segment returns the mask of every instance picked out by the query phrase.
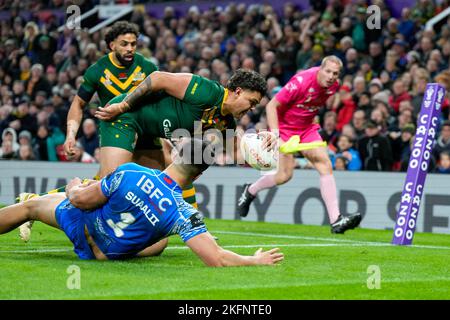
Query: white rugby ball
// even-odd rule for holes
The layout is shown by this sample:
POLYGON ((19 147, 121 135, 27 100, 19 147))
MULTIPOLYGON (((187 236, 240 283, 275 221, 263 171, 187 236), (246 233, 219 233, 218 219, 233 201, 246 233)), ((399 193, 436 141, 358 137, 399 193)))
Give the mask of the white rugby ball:
MULTIPOLYGON (((267 171, 272 170, 277 168, 278 160, 278 153, 274 150, 263 150, 262 146, 264 139, 264 137, 255 133, 247 133, 242 136, 240 144, 240 149, 243 156, 246 162, 253 168, 257 170, 263 171, 267 171)), ((273 133, 267 132, 269 134, 273 133)))

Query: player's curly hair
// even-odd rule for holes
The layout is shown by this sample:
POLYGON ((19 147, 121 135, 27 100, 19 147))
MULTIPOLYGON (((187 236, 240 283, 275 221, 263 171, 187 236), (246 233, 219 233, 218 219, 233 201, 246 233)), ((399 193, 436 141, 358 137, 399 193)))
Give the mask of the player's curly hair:
POLYGON ((255 91, 260 93, 263 97, 266 93, 267 89, 267 85, 266 81, 263 76, 256 72, 252 70, 246 69, 238 69, 231 77, 228 82, 226 86, 229 90, 234 91, 239 87, 245 90, 255 91))
POLYGON ((136 24, 128 22, 129 21, 119 21, 115 23, 114 23, 110 29, 105 35, 105 40, 109 48, 110 43, 115 40, 118 36, 131 33, 136 35, 137 38, 139 35, 139 28, 136 24))

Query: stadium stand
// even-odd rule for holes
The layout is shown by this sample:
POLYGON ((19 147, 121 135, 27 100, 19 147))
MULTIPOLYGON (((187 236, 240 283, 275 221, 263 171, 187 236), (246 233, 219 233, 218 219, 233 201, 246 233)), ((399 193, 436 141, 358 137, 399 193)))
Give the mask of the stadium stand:
MULTIPOLYGON (((347 136, 354 152, 361 158, 361 170, 404 171, 411 151, 410 145, 426 84, 438 81, 450 88, 450 18, 445 18, 430 29, 425 28, 426 22, 447 8, 450 1, 417 0, 409 2, 410 6, 394 10, 382 0, 370 1, 381 9, 381 29, 368 29, 367 22, 367 1, 331 1, 302 1, 301 5, 280 1, 273 5, 253 3, 249 1, 233 4, 218 1, 197 6, 187 2, 146 5, 137 0, 128 20, 137 24, 141 32, 138 42, 138 51, 157 64, 161 71, 196 73, 225 84, 233 71, 239 68, 253 69, 264 75, 268 82, 268 91, 258 107, 240 120, 239 127, 243 130, 254 129, 261 130, 267 127, 264 107, 273 96, 297 71, 318 65, 324 56, 334 54, 344 61, 341 89, 316 118, 323 126, 322 136, 329 143, 330 155, 343 157, 339 169, 346 170, 352 158, 338 146, 339 136, 347 136), (365 126, 374 126, 380 129, 376 137, 368 137, 364 130, 365 126), (373 157, 383 156, 383 166, 373 166, 373 157), (387 146, 382 150, 377 150, 376 144, 387 146)), ((102 22, 91 17, 82 23, 80 29, 70 29, 64 26, 66 20, 65 1, 60 0, 36 1, 5 1, 0 4, 0 159, 11 159, 53 161, 67 161, 61 147, 64 141, 68 108, 80 84, 84 70, 109 51, 103 38, 108 26, 92 33, 88 27, 102 22)), ((92 123, 97 121, 93 115, 98 102, 95 97, 85 111, 86 130, 79 131, 80 156, 75 161, 98 162, 98 136, 92 123)), ((448 96, 442 107, 442 129, 437 140, 439 151, 434 153, 432 171, 449 173, 449 169, 443 168, 440 159, 447 165, 450 148, 449 101, 448 96)), ((82 14, 108 1, 80 0, 78 4, 82 14)), ((309 168, 307 161, 299 157, 298 167, 309 168)), ((225 164, 227 158, 221 156, 218 163, 225 164)), ((123 5, 129 1, 116 1, 123 5)))

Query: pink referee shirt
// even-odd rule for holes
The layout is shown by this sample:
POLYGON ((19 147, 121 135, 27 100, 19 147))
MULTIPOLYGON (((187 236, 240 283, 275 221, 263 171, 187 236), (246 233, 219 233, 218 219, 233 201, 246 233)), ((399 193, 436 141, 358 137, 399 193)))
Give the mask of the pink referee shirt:
MULTIPOLYGON (((277 110, 280 134, 284 141, 294 134, 300 134, 303 132, 312 130, 313 120, 319 109, 324 106, 328 98, 337 92, 339 88, 339 81, 336 81, 330 88, 322 88, 317 81, 317 73, 321 67, 314 67, 300 72, 293 76, 285 86, 276 94, 276 99, 280 104, 277 110)), ((307 140, 301 139, 305 142, 307 140)))

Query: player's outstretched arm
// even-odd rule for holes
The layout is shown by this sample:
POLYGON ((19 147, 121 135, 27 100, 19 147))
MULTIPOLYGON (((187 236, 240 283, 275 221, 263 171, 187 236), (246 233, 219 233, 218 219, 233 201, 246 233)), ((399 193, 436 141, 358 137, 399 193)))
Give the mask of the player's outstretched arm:
POLYGON ((253 256, 243 256, 228 250, 226 250, 219 246, 209 232, 206 232, 198 235, 186 241, 186 245, 208 266, 213 267, 247 266, 254 265, 273 265, 283 260, 285 256, 276 248, 266 251, 258 249, 253 256))
POLYGON ((102 205, 107 202, 107 199, 103 193, 101 189, 101 181, 94 181, 92 180, 87 183, 83 183, 81 179, 77 177, 70 181, 66 188, 66 195, 69 200, 71 204, 80 209, 84 210, 88 210, 96 208, 102 205))
POLYGON ((122 102, 110 105, 106 108, 99 108, 95 114, 95 116, 101 120, 109 121, 121 114, 132 110, 144 96, 153 92, 164 91, 171 96, 181 100, 184 98, 187 89, 192 78, 193 74, 189 73, 174 73, 155 71, 146 77, 143 82, 138 85, 135 90, 128 94, 122 102))

